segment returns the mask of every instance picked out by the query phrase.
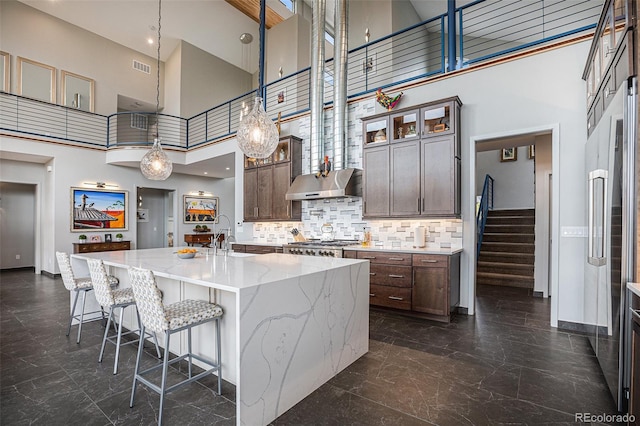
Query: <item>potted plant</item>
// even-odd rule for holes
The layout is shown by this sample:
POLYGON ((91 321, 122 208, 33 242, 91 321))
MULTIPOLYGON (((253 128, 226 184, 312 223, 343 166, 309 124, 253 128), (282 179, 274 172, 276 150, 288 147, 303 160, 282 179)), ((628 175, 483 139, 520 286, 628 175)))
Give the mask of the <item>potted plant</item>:
POLYGON ((201 230, 202 232, 206 232, 210 229, 206 226, 208 225, 202 225, 201 230))
POLYGON ((118 242, 122 241, 123 237, 123 234, 121 233, 117 233, 115 236, 116 241, 118 242))
POLYGON ((202 229, 201 224, 200 226, 199 224, 195 226, 194 231, 196 232, 200 232, 202 231, 201 227, 202 229))
POLYGON ((80 243, 86 243, 87 239, 87 236, 84 234, 80 234, 78 237, 80 243))

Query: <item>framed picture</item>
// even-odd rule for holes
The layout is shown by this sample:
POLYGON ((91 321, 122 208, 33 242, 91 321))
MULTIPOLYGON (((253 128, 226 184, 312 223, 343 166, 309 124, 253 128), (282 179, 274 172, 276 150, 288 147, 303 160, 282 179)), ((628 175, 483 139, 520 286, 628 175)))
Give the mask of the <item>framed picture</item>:
POLYGON ((285 100, 286 91, 287 90, 283 89, 277 93, 277 103, 279 104, 284 102, 285 100))
POLYGON ((107 242, 112 242, 112 234, 105 234, 105 236, 104 241, 107 242))
POLYGON ((102 239, 100 235, 92 235, 90 238, 90 242, 93 243, 98 243, 102 242, 102 239))
POLYGON ((535 157, 535 145, 530 145, 528 148, 528 159, 534 159, 535 157))
POLYGON ((218 220, 219 198, 213 196, 183 195, 183 223, 190 223, 217 222, 218 220))
POLYGON ((149 220, 149 209, 137 209, 136 218, 137 218, 137 222, 148 222, 149 220))
POLYGON ((375 52, 372 56, 368 56, 362 60, 362 75, 375 75, 376 71, 376 56, 375 52))
POLYGON ((501 154, 500 160, 501 162, 512 161, 516 161, 517 159, 517 147, 513 147, 509 148, 505 148, 501 149, 501 151, 500 156, 501 154))
POLYGON ((128 191, 122 191, 79 188, 72 187, 70 195, 71 203, 70 209, 71 215, 71 232, 85 232, 111 230, 128 230, 128 191))

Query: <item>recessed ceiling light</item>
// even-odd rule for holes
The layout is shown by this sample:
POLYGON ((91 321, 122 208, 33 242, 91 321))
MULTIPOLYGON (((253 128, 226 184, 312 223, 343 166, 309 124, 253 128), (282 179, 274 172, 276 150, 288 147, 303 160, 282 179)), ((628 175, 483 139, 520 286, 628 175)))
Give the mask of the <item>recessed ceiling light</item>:
POLYGON ((209 173, 205 171, 204 174, 207 175, 209 173))
POLYGON ((230 170, 230 168, 228 167, 226 167, 226 170, 230 170))
POLYGON ((152 45, 153 43, 154 45, 154 41, 153 39, 149 37, 147 40, 148 44, 152 45))

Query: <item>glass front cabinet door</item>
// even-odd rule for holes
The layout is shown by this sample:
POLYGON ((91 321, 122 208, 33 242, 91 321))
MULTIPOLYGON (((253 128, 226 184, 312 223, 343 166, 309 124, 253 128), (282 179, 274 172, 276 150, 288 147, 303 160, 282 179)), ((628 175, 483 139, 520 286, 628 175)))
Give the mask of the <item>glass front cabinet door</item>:
POLYGON ((456 129, 455 120, 456 120, 455 111, 452 111, 452 102, 439 104, 421 108, 420 113, 421 118, 422 134, 423 137, 434 136, 438 136, 455 133, 456 129))
POLYGON ((388 117, 382 117, 380 118, 374 118, 363 122, 364 140, 364 147, 384 144, 388 143, 388 135, 389 131, 388 126, 388 117))
POLYGON ((418 120, 419 114, 419 110, 413 110, 400 113, 391 116, 391 120, 392 134, 391 141, 394 142, 406 141, 419 138, 419 124, 418 120))

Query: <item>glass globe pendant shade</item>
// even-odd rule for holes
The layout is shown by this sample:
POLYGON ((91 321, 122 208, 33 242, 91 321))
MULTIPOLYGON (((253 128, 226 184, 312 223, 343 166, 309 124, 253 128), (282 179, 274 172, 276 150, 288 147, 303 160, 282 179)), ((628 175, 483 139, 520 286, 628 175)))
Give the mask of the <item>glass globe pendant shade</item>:
POLYGON ((267 115, 262 106, 262 98, 256 97, 254 106, 251 112, 244 117, 238 128, 237 135, 238 146, 247 157, 261 159, 268 157, 275 151, 279 141, 279 133, 274 123, 267 115))
POLYGON ((150 180, 165 180, 172 174, 172 162, 163 151, 160 144, 160 139, 156 138, 154 141, 153 147, 145 154, 140 163, 140 168, 143 175, 150 180))

